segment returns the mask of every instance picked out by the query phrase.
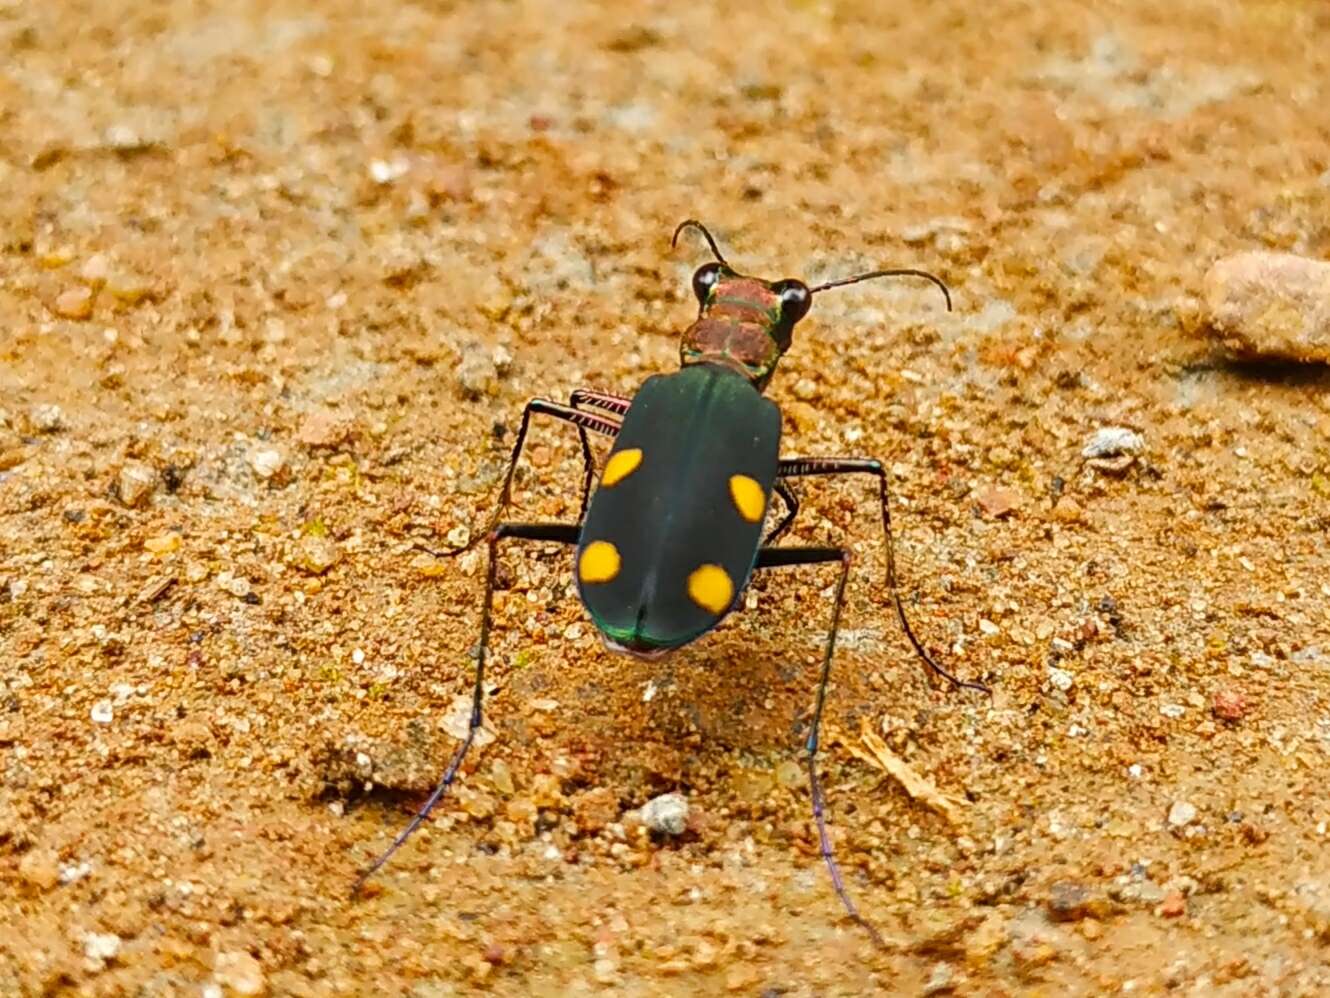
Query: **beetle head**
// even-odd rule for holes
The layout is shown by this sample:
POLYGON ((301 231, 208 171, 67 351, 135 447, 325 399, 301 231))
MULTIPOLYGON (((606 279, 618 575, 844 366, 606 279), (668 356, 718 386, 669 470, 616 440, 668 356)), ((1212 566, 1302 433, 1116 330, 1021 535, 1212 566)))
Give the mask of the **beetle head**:
POLYGON ((699 222, 688 218, 675 229, 672 246, 685 228, 695 228, 703 235, 716 259, 699 267, 693 276, 692 287, 699 304, 699 315, 681 337, 680 364, 713 363, 732 368, 747 377, 760 392, 765 389, 781 356, 791 347, 794 327, 809 311, 814 293, 878 277, 907 275, 922 277, 940 287, 951 310, 950 292, 939 278, 922 271, 907 269, 878 270, 811 288, 801 280, 789 278, 773 281, 737 273, 724 258, 708 230, 699 222))

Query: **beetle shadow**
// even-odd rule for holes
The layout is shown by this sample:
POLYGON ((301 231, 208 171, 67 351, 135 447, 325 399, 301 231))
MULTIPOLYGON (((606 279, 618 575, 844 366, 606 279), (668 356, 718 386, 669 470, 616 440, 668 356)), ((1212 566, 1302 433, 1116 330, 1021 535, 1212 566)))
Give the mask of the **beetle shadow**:
POLYGON ((1249 358, 1236 358, 1226 354, 1210 353, 1183 363, 1175 376, 1178 380, 1198 380, 1207 377, 1229 378, 1241 384, 1249 386, 1265 385, 1330 392, 1330 364, 1279 359, 1249 358))
POLYGON ((807 668, 777 642, 754 641, 751 635, 727 633, 662 661, 657 667, 659 673, 651 681, 657 692, 641 711, 640 725, 670 740, 698 738, 724 751, 772 752, 799 745, 791 733, 799 715, 812 705, 817 679, 816 668, 807 668))

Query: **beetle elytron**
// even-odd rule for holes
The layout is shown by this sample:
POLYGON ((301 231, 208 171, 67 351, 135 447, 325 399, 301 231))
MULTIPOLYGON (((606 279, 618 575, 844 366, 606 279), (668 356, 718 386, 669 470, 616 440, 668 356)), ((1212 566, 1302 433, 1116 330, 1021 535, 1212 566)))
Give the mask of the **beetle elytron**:
POLYGON ((387 850, 361 876, 357 888, 393 854, 417 828, 450 786, 482 722, 484 676, 499 542, 511 538, 575 546, 574 570, 579 594, 607 647, 651 658, 684 646, 714 628, 736 605, 754 569, 838 562, 839 572, 810 731, 803 747, 820 847, 835 890, 850 917, 882 941, 850 899, 831 849, 816 762, 820 725, 850 562, 846 548, 776 546, 798 512, 798 501, 787 480, 803 476, 862 474, 876 477, 886 542, 887 580, 901 625, 922 661, 953 684, 987 692, 980 683, 962 683, 939 666, 916 639, 896 588, 886 475, 879 461, 862 458, 780 458, 781 413, 762 393, 817 292, 879 277, 916 276, 935 283, 952 306, 947 286, 936 276, 914 269, 879 270, 811 287, 796 279, 770 281, 741 274, 729 266, 706 227, 691 218, 675 228, 672 246, 686 228, 698 230, 716 258, 696 271, 691 282, 699 304, 699 316, 682 335, 679 372, 649 377, 631 399, 579 388, 566 404, 538 398, 527 403, 487 539, 488 562, 469 729, 431 795, 387 850), (532 414, 553 416, 578 427, 585 463, 579 523, 501 523, 532 414), (591 489, 595 468, 588 431, 614 439, 596 490, 591 489), (774 493, 784 500, 786 515, 764 539, 761 532, 774 493))

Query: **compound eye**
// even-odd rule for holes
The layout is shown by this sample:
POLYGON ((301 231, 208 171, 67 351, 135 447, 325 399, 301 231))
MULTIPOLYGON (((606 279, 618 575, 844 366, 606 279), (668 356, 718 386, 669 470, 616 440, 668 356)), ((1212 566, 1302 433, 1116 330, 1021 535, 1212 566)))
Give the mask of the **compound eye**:
POLYGON ((772 290, 778 294, 781 308, 781 318, 784 323, 792 324, 797 322, 807 314, 811 304, 811 292, 803 282, 793 279, 787 279, 772 285, 772 290))
POLYGON ((705 306, 713 289, 719 281, 723 268, 719 263, 714 262, 703 265, 695 272, 692 279, 692 287, 700 305, 705 306))

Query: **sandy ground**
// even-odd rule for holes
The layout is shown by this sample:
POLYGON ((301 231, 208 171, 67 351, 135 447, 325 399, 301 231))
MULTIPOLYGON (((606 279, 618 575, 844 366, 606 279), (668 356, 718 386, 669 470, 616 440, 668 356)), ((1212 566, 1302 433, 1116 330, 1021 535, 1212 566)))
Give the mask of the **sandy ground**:
MULTIPOLYGON (((1330 757, 1330 372, 1314 367, 1230 363, 1201 336, 1195 294, 1215 257, 1249 247, 1330 256, 1330 15, 1315 2, 881 3, 698 4, 100 2, 0 0, 0 995, 518 994, 1327 994, 1330 923, 1330 757), (502 560, 487 744, 472 754, 456 793, 358 901, 347 898, 354 874, 390 840, 452 751, 477 628, 483 566, 478 554, 437 561, 414 546, 453 547, 484 525, 525 398, 585 385, 624 392, 676 363, 678 333, 696 312, 687 281, 704 248, 667 242, 674 223, 693 214, 712 224, 734 264, 763 275, 833 279, 872 265, 925 266, 947 277, 958 303, 949 316, 927 285, 877 283, 820 296, 773 384, 791 454, 871 454, 891 468, 905 596, 924 640, 957 672, 992 684, 993 697, 931 688, 889 612, 874 494, 862 481, 804 486, 799 542, 848 544, 857 556, 828 714, 824 762, 834 835, 853 895, 887 940, 883 951, 844 916, 819 861, 799 759, 834 576, 823 568, 772 574, 719 631, 660 664, 609 656, 574 597, 566 550, 513 547, 502 560), (685 836, 653 842, 631 812, 672 789, 693 806, 685 836), (873 738, 955 802, 948 814, 913 798, 871 761, 873 738), (1096 430, 1133 428, 1146 443, 1137 459, 1094 467, 1080 453, 1096 430)), ((546 520, 577 514, 576 437, 542 423, 517 481, 517 515, 546 520)))

